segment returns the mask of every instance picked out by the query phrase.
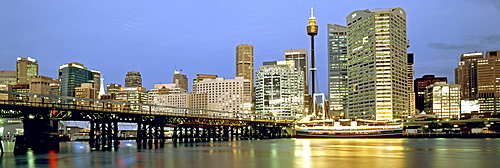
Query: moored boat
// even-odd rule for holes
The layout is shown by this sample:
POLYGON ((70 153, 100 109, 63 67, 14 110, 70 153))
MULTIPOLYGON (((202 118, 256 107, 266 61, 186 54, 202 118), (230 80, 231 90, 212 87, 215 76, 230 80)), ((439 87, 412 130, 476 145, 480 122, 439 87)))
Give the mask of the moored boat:
POLYGON ((398 137, 402 137, 403 125, 391 125, 386 122, 375 121, 367 120, 358 120, 354 121, 348 120, 341 120, 337 121, 329 120, 312 120, 314 121, 300 122, 295 126, 295 137, 298 138, 383 138, 398 137), (351 123, 347 125, 345 123, 351 123))

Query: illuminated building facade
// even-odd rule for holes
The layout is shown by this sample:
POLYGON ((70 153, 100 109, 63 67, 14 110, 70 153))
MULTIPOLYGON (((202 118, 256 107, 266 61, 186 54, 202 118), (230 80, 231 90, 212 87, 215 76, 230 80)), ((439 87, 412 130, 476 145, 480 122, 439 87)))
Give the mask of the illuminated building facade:
POLYGON ((29 57, 28 58, 22 57, 18 57, 17 60, 16 64, 17 78, 17 84, 29 84, 31 78, 29 77, 33 76, 37 76, 38 74, 38 67, 37 60, 33 59, 29 57))
MULTIPOLYGON (((30 93, 39 94, 50 95, 51 90, 50 85, 54 80, 53 79, 53 78, 45 76, 31 76, 30 83, 30 93)), ((32 102, 43 103, 41 102, 47 103, 46 99, 41 97, 30 97, 30 102, 32 102)))
MULTIPOLYGON (((178 107, 182 107, 189 108, 191 100, 190 101, 191 96, 187 91, 180 87, 180 85, 174 83, 172 84, 156 84, 154 88, 148 91, 148 104, 160 105, 178 107)), ((170 109, 153 107, 153 110, 159 110, 168 112, 179 113, 183 113, 187 112, 183 109, 176 109, 172 108, 170 109)))
POLYGON ((95 91, 96 99, 98 98, 98 95, 100 95, 101 86, 101 82, 104 80, 101 78, 101 73, 99 71, 91 70, 91 72, 93 76, 93 87, 95 91))
POLYGON ((140 72, 132 71, 131 72, 127 72, 125 80, 125 87, 142 87, 142 78, 140 72))
POLYGON ((246 79, 250 80, 252 89, 253 91, 254 81, 254 58, 253 45, 241 44, 236 47, 236 77, 242 77, 246 79))
POLYGON ((308 79, 309 75, 308 74, 308 57, 307 50, 305 49, 295 49, 291 50, 285 50, 284 56, 284 60, 287 61, 293 61, 296 68, 300 71, 302 71, 303 76, 302 81, 304 89, 304 95, 308 97, 309 91, 309 87, 308 89, 309 84, 308 79))
POLYGON ((191 101, 200 101, 207 100, 203 102, 193 102, 194 106, 198 107, 206 103, 206 108, 203 109, 226 111, 230 112, 249 113, 251 109, 251 81, 242 77, 235 77, 235 79, 226 79, 222 78, 210 79, 204 79, 203 81, 192 84, 192 94, 198 97, 191 101), (202 95, 206 95, 206 99, 203 99, 202 95))
POLYGON ((428 86, 427 87, 425 93, 425 112, 429 114, 435 114, 438 118, 442 118, 459 119, 460 117, 460 107, 461 99, 460 94, 461 96, 460 89, 461 91, 460 85, 456 84, 448 84, 444 82, 437 82, 428 86))
MULTIPOLYGON (((21 104, 26 105, 24 104, 29 104, 30 98, 28 95, 12 95, 13 100, 15 104, 21 104)), ((30 84, 17 84, 12 86, 12 90, 13 92, 30 93, 30 84)))
POLYGON ((388 9, 361 10, 350 13, 346 18, 348 30, 347 44, 348 48, 348 97, 346 118, 352 118, 387 120, 405 118, 409 115, 408 100, 408 95, 407 48, 408 46, 406 34, 406 12, 401 8, 392 8, 388 9))
MULTIPOLYGON (((0 91, 12 91, 12 86, 9 84, 0 84, 0 91)), ((10 94, 0 94, 0 100, 12 100, 12 95, 10 94)))
MULTIPOLYGON (((61 94, 60 80, 58 79, 53 79, 53 81, 49 84, 50 92, 49 94, 52 95, 56 96, 60 96, 61 94)), ((49 98, 49 102, 51 103, 55 103, 58 102, 58 99, 54 98, 49 98)))
POLYGON ((497 114, 500 110, 500 51, 486 51, 486 58, 477 58, 477 76, 476 80, 477 86, 477 99, 480 105, 480 113, 488 113, 497 114))
POLYGON ((193 84, 203 81, 205 79, 214 79, 218 78, 218 75, 201 74, 197 74, 195 79, 193 79, 193 84))
POLYGON ((272 62, 266 62, 261 66, 259 68, 256 73, 256 89, 255 87, 256 97, 255 108, 258 113, 271 114, 279 118, 286 117, 297 117, 304 116, 305 109, 303 73, 305 72, 295 66, 295 61, 274 61, 272 62))
POLYGON ((347 29, 345 26, 328 24, 328 35, 327 39, 328 49, 328 76, 329 108, 329 113, 336 117, 343 117, 345 114, 345 103, 347 102, 348 88, 347 81, 348 83, 347 72, 347 29))
MULTIPOLYGON (((137 86, 135 87, 122 87, 119 92, 115 93, 115 98, 116 100, 120 100, 132 103, 143 103, 143 104, 147 103, 148 98, 146 90, 146 88, 145 88, 137 86)), ((140 107, 136 105, 133 105, 130 107, 132 111, 139 111, 140 109, 140 107)))
POLYGON ((437 82, 443 82, 447 83, 447 77, 435 77, 435 75, 425 75, 421 78, 419 78, 415 79, 414 85, 415 89, 414 89, 417 96, 416 97, 416 109, 420 112, 424 111, 425 105, 425 93, 427 89, 427 86, 431 85, 437 82))
POLYGON ((17 84, 17 72, 15 71, 2 70, 1 72, 0 70, 0 84, 8 84, 13 85, 17 84))
POLYGON ((187 75, 179 73, 182 71, 174 71, 173 79, 173 83, 178 84, 180 88, 184 89, 184 90, 188 91, 188 80, 187 75))
MULTIPOLYGON (((79 98, 96 99, 97 99, 96 89, 94 88, 93 83, 82 83, 80 87, 76 87, 75 90, 75 97, 79 98)), ((94 102, 92 102, 80 100, 74 103, 76 103, 76 105, 84 106, 88 106, 92 104, 94 102)))
POLYGON ((408 53, 408 59, 407 70, 408 74, 407 78, 408 90, 408 99, 409 115, 412 116, 416 115, 416 94, 414 88, 414 64, 414 54, 412 53, 408 53))
POLYGON ((122 85, 118 84, 108 84, 106 90, 107 94, 115 94, 119 92, 120 92, 120 91, 122 87, 122 85))
POLYGON ((67 96, 74 97, 74 90, 76 87, 80 87, 82 83, 93 83, 95 82, 94 73, 86 68, 83 64, 74 62, 72 63, 65 64, 61 66, 60 66, 59 70, 60 88, 60 95, 63 96, 67 96))
POLYGON ((480 52, 473 52, 471 53, 466 53, 461 55, 460 61, 458 66, 455 70, 455 83, 461 85, 462 97, 462 99, 467 100, 477 100, 478 87, 477 86, 477 60, 483 58, 484 58, 484 53, 480 52))

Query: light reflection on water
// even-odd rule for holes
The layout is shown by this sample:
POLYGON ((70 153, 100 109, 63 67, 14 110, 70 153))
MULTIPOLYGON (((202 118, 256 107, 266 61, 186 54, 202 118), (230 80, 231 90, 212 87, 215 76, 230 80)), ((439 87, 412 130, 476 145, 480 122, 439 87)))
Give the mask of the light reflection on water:
POLYGON ((91 151, 87 142, 62 142, 60 152, 50 152, 46 154, 37 154, 29 153, 25 155, 16 156, 12 155, 13 143, 4 141, 4 145, 9 152, 2 155, 0 167, 133 167, 253 167, 257 168, 266 167, 372 167, 496 167, 500 162, 497 158, 500 157, 500 139, 276 139, 272 140, 247 141, 182 144, 175 146, 170 143, 160 149, 138 149, 134 141, 122 141, 118 151, 91 151))

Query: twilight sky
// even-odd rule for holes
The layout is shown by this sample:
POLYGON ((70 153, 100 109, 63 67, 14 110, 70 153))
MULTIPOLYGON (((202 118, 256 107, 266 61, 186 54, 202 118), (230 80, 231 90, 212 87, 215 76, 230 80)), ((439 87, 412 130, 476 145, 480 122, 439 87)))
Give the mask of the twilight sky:
POLYGON ((454 82, 453 72, 459 60, 461 54, 470 52, 500 50, 500 0, 420 0, 416 1, 404 0, 328 0, 300 0, 250 1, 218 0, 206 1, 192 0, 170 1, 96 1, 92 0, 80 1, 28 1, 0 0, 0 70, 15 70, 16 58, 20 56, 37 59, 39 63, 39 74, 55 78, 58 77, 58 67, 66 63, 80 62, 90 69, 100 71, 104 76, 105 84, 116 83, 124 85, 125 74, 129 71, 138 71, 142 74, 144 87, 151 89, 156 83, 172 83, 173 70, 182 68, 182 73, 187 75, 191 83, 196 74, 214 74, 231 80, 235 75, 235 47, 240 44, 249 44, 254 46, 255 70, 265 61, 283 60, 284 50, 291 49, 309 49, 310 43, 306 28, 310 12, 310 7, 314 7, 314 13, 319 25, 319 33, 316 39, 316 65, 318 70, 319 92, 327 93, 327 52, 326 41, 327 23, 345 25, 345 16, 356 10, 380 8, 402 7, 407 13, 407 33, 411 46, 407 51, 415 53, 415 78, 428 74, 448 77, 450 83, 454 82))

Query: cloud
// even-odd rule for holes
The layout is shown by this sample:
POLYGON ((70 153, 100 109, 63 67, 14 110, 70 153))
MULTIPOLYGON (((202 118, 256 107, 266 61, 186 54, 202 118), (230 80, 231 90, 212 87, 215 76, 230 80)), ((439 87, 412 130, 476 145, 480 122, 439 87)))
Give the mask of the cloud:
POLYGON ((471 44, 455 44, 437 43, 430 43, 427 45, 431 48, 441 50, 455 50, 459 49, 468 50, 479 50, 485 47, 481 45, 471 44))
POLYGON ((495 43, 500 42, 500 35, 494 34, 492 35, 485 35, 479 36, 477 37, 479 41, 479 42, 484 43, 495 43))

